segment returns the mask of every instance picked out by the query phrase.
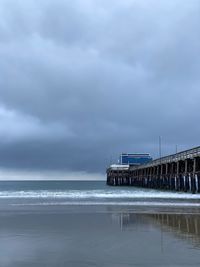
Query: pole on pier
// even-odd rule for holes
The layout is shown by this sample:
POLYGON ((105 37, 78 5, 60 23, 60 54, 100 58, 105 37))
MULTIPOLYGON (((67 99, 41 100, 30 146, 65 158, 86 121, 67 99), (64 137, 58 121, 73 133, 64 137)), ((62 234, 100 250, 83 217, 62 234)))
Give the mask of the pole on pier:
POLYGON ((161 163, 162 152, 161 145, 161 140, 162 142, 161 137, 160 135, 159 137, 159 153, 160 165, 161 163))
POLYGON ((161 143, 162 139, 161 141, 161 136, 159 136, 159 154, 160 164, 160 168, 159 167, 158 165, 158 169, 160 169, 160 173, 161 174, 157 173, 159 174, 158 179, 158 185, 160 189, 161 185, 162 174, 161 161, 162 152, 161 147, 161 143))

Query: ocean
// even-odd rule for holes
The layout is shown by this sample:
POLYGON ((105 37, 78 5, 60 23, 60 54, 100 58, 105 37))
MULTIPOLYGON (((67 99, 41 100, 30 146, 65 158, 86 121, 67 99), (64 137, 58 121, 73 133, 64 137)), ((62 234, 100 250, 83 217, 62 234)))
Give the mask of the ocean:
POLYGON ((57 266, 75 266, 79 267, 86 266, 107 266, 112 267, 125 266, 200 266, 200 194, 180 193, 130 187, 108 187, 104 181, 0 181, 0 267, 46 266, 50 267, 57 266))

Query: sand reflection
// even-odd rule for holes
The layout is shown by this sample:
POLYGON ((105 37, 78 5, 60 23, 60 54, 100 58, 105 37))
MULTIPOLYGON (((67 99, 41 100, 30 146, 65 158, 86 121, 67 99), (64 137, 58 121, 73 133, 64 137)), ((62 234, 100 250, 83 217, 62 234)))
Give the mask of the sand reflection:
POLYGON ((192 241, 196 246, 200 247, 200 215, 196 214, 164 214, 160 213, 156 214, 140 214, 140 215, 133 213, 121 213, 118 217, 119 224, 121 229, 125 231, 131 231, 131 230, 135 231, 135 228, 139 225, 145 224, 147 228, 154 227, 158 228, 159 227, 161 231, 171 233, 177 237, 186 240, 192 241))

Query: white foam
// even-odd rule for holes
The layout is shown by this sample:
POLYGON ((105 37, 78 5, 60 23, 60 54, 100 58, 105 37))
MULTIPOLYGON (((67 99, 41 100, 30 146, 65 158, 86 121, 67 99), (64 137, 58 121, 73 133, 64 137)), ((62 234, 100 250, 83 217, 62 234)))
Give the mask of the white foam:
POLYGON ((63 206, 67 205, 78 206, 92 206, 101 205, 105 206, 109 205, 114 206, 130 206, 135 207, 133 206, 144 207, 195 207, 200 207, 200 203, 172 203, 166 202, 168 203, 154 202, 109 202, 92 202, 88 201, 80 202, 68 202, 64 201, 66 202, 51 202, 31 203, 19 203, 11 204, 11 206, 63 206))
POLYGON ((77 190, 66 190, 54 191, 40 190, 34 191, 28 190, 30 191, 0 191, 0 199, 3 198, 41 198, 43 199, 48 198, 52 198, 81 199, 136 199, 169 199, 196 200, 200 200, 200 194, 183 193, 173 192, 167 192, 152 190, 132 190, 134 191, 128 190, 87 190, 83 191, 77 190))

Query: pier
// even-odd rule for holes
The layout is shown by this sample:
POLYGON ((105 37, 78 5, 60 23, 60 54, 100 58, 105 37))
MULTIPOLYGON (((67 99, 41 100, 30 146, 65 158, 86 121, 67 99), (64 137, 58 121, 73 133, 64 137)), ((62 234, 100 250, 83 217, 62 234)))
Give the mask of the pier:
POLYGON ((171 155, 160 158, 138 166, 126 165, 111 165, 107 170, 107 184, 114 186, 135 186, 148 188, 168 190, 188 192, 196 193, 200 193, 200 146, 171 155))

